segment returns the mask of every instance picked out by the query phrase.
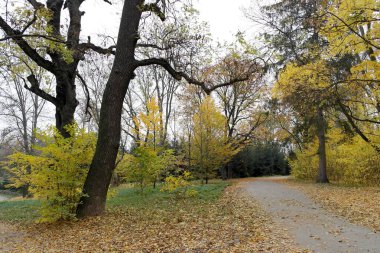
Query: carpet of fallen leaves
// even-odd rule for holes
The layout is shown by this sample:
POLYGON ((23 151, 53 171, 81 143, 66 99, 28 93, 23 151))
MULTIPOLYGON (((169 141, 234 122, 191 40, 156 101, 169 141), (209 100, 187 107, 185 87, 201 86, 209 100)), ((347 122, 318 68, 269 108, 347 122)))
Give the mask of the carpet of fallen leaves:
POLYGON ((184 201, 174 207, 163 210, 157 210, 151 207, 140 209, 130 209, 126 208, 109 211, 105 216, 86 219, 75 222, 69 222, 53 224, 12 225, 11 231, 17 230, 18 234, 13 234, 13 239, 3 240, 0 246, 0 252, 7 252, 299 252, 294 248, 292 240, 287 236, 286 231, 276 226, 260 207, 256 201, 246 195, 238 183, 227 188, 219 201, 202 205, 184 201))
POLYGON ((330 211, 337 214, 345 217, 353 223, 365 226, 372 229, 379 234, 380 230, 380 187, 355 187, 339 186, 331 184, 325 185, 301 182, 293 180, 286 180, 281 182, 283 182, 304 192, 315 201, 330 211))

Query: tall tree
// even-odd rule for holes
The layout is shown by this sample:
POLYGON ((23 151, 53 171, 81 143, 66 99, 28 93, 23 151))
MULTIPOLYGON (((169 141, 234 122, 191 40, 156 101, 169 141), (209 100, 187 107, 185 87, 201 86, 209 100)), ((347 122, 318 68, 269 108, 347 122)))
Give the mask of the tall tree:
POLYGON ((128 89, 130 82, 135 76, 134 71, 140 67, 152 65, 158 65, 162 67, 177 80, 185 79, 188 82, 201 87, 208 93, 220 87, 225 86, 248 79, 246 75, 234 78, 225 83, 217 84, 212 86, 202 81, 197 80, 183 71, 184 69, 176 70, 167 59, 159 57, 146 58, 140 60, 136 59, 135 52, 139 38, 139 31, 145 29, 139 25, 144 12, 154 12, 161 20, 165 20, 165 13, 168 13, 168 8, 173 7, 171 1, 157 1, 154 3, 147 3, 143 0, 132 0, 124 2, 119 30, 118 38, 114 63, 103 95, 99 126, 99 131, 96 151, 84 187, 84 193, 90 197, 83 198, 78 208, 78 216, 100 215, 104 212, 108 188, 114 167, 119 146, 121 126, 121 116, 124 98, 128 89))
POLYGON ((313 131, 318 138, 319 142, 318 154, 320 163, 319 164, 319 172, 317 182, 323 183, 327 183, 328 181, 326 170, 327 165, 326 160, 326 139, 325 135, 327 127, 327 121, 324 115, 333 102, 332 96, 333 92, 331 74, 325 62, 323 61, 317 61, 317 62, 299 66, 292 64, 288 64, 284 70, 282 71, 276 84, 275 91, 278 96, 282 101, 296 110, 298 114, 306 116, 312 120, 312 125, 315 126, 315 130, 313 131))
MULTIPOLYGON (((0 96, 1 100, 0 103, 1 115, 8 119, 9 129, 16 133, 17 144, 21 146, 21 151, 29 155, 33 154, 33 147, 36 143, 36 138, 35 131, 37 130, 38 122, 46 101, 42 100, 36 95, 25 89, 24 86, 26 81, 23 77, 17 65, 13 65, 13 68, 9 69, 2 69, 2 77, 0 80, 7 83, 6 87, 0 86, 0 96), (12 71, 16 71, 18 73, 12 73, 12 71)), ((49 82, 49 78, 43 76, 44 71, 38 68, 32 69, 34 74, 38 79, 40 84, 44 80, 49 82)))
POLYGON ((233 150, 232 145, 228 142, 227 123, 227 118, 222 115, 217 109, 215 104, 211 97, 207 96, 201 104, 197 113, 193 117, 193 135, 191 139, 192 158, 191 162, 198 176, 207 183, 209 179, 215 177, 216 171, 233 156, 233 150))
MULTIPOLYGON (((273 65, 275 70, 281 69, 288 64, 284 72, 288 72, 292 69, 305 67, 306 75, 312 73, 310 67, 321 62, 321 54, 322 50, 326 45, 325 39, 320 35, 320 31, 322 23, 319 14, 321 6, 325 6, 325 2, 321 0, 307 0, 303 1, 289 0, 283 0, 276 3, 262 7, 259 17, 248 14, 253 21, 261 24, 270 29, 261 35, 268 46, 270 51, 275 55, 277 60, 273 65)), ((325 142, 325 132, 326 128, 324 116, 325 105, 323 97, 321 100, 310 100, 311 106, 317 106, 312 117, 312 121, 317 128, 320 143, 319 152, 320 161, 319 168, 320 174, 317 180, 319 182, 328 182, 326 170, 326 161, 325 142)), ((295 95, 307 87, 295 86, 298 88, 288 90, 288 92, 293 91, 295 95)), ((311 83, 312 87, 318 87, 320 84, 319 78, 311 78, 315 83, 311 83)), ((308 118, 301 117, 300 120, 307 121, 310 116, 310 113, 308 118)), ((294 70, 293 74, 299 75, 294 70)), ((304 106, 310 101, 302 100, 307 103, 304 106)), ((306 98, 308 94, 305 93, 306 98)))
POLYGON ((240 73, 252 72, 250 79, 243 82, 237 83, 232 86, 226 86, 221 88, 216 91, 217 97, 220 102, 224 116, 227 118, 228 136, 230 138, 243 143, 251 139, 254 131, 264 120, 265 116, 262 115, 259 105, 265 97, 265 86, 262 78, 264 74, 264 66, 256 65, 257 63, 249 59, 245 59, 241 56, 236 54, 228 56, 215 66, 215 70, 208 74, 208 78, 216 82, 222 82, 231 78, 231 76, 236 76, 240 73))

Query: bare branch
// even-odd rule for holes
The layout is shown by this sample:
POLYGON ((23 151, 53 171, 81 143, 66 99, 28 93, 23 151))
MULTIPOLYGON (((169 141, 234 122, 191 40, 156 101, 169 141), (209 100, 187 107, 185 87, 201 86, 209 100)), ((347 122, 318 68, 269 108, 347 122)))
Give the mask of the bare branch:
POLYGON ((185 79, 188 83, 193 84, 199 86, 203 89, 205 93, 209 95, 215 89, 241 82, 249 80, 249 76, 248 75, 246 76, 233 78, 226 82, 222 83, 209 87, 207 86, 205 82, 199 81, 191 77, 187 74, 183 72, 175 70, 170 64, 167 59, 161 58, 149 58, 151 59, 139 60, 141 61, 136 61, 135 68, 137 68, 143 66, 154 65, 158 65, 164 68, 175 80, 179 81, 183 79, 185 79))
POLYGON ((149 44, 139 43, 135 46, 141 48, 151 48, 161 50, 166 50, 170 49, 174 47, 174 45, 170 45, 163 47, 159 46, 155 44, 149 44))
MULTIPOLYGON (((21 38, 28 37, 42 38, 54 42, 66 44, 66 42, 62 40, 56 39, 58 38, 50 37, 45 35, 37 34, 22 34, 20 31, 20 34, 16 34, 12 36, 7 36, 3 38, 0 39, 0 41, 5 41, 5 40, 21 38)), ((25 28, 24 29, 25 31, 25 28)))
POLYGON ((157 3, 151 3, 149 4, 145 4, 141 6, 141 11, 146 12, 151 12, 155 14, 159 17, 161 21, 165 21, 166 17, 164 13, 158 5, 157 3))
POLYGON ((21 34, 24 34, 27 29, 33 24, 37 21, 37 10, 35 10, 33 15, 33 19, 27 23, 27 24, 23 29, 21 32, 21 34))
POLYGON ((92 109, 90 102, 91 102, 90 97, 90 93, 86 82, 82 76, 81 76, 79 72, 76 72, 77 77, 78 77, 82 84, 84 88, 86 95, 86 104, 85 115, 90 115, 89 122, 92 117, 92 116, 89 110, 87 109, 92 109))
POLYGON ((50 102, 54 105, 57 106, 57 102, 56 98, 42 90, 43 89, 40 89, 38 80, 37 79, 33 73, 32 75, 28 76, 27 79, 30 82, 31 86, 29 88, 28 86, 25 80, 26 79, 23 79, 24 83, 24 87, 28 90, 40 97, 50 102))
POLYGON ((79 44, 78 48, 84 51, 85 51, 89 49, 93 50, 95 52, 102 54, 108 55, 110 54, 115 55, 116 51, 115 52, 116 47, 115 45, 107 48, 103 48, 94 44, 89 41, 87 43, 83 43, 79 44))

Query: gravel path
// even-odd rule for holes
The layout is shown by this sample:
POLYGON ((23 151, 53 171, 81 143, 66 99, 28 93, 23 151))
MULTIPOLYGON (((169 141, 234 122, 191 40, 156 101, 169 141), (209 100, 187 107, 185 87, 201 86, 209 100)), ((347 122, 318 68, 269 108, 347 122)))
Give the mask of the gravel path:
POLYGON ((367 228, 352 224, 343 218, 328 212, 297 190, 271 180, 267 178, 261 178, 252 182, 248 182, 245 187, 250 194, 261 203, 266 210, 273 218, 276 223, 287 229, 290 235, 294 237, 295 242, 302 248, 306 248, 319 253, 363 253, 367 252, 374 253, 380 253, 380 234, 377 234, 367 228))

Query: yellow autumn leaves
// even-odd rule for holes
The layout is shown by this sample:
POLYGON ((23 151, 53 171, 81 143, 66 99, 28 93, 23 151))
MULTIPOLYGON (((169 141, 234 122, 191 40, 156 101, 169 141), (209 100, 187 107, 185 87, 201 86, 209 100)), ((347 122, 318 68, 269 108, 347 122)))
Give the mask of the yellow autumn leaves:
MULTIPOLYGON (((305 62, 293 61, 285 65, 273 89, 274 96, 292 107, 297 113, 298 117, 314 117, 316 108, 322 108, 326 113, 327 132, 328 136, 327 141, 328 174, 332 180, 353 184, 379 184, 377 168, 380 160, 376 147, 380 144, 378 127, 380 107, 380 64, 378 60, 380 45, 380 27, 379 18, 380 2, 376 0, 336 0, 329 2, 322 2, 318 15, 321 23, 317 30, 318 36, 325 42, 304 53, 311 56, 309 61, 305 62)), ((316 141, 312 138, 310 143, 305 145, 304 149, 297 152, 297 159, 291 162, 293 174, 297 177, 311 179, 316 178, 318 163, 317 153, 318 146, 316 141)))

